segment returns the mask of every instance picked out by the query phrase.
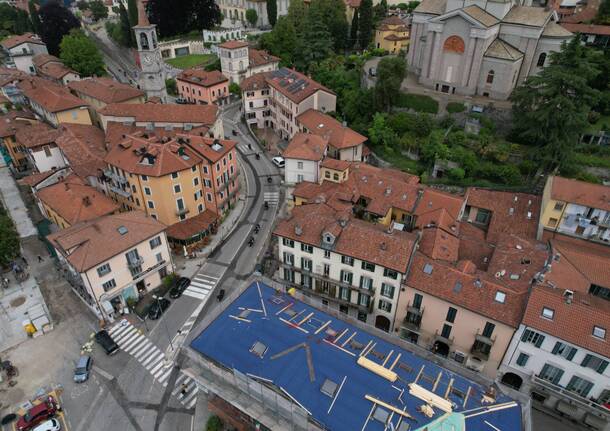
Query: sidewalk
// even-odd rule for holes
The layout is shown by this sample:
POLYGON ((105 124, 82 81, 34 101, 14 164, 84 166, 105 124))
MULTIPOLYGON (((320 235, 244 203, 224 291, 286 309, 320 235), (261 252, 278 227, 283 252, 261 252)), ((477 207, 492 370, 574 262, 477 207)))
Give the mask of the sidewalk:
POLYGON ((8 167, 0 157, 0 198, 4 207, 7 208, 14 222, 20 237, 25 238, 30 236, 37 235, 37 231, 32 222, 28 214, 26 206, 22 199, 15 181, 8 167))

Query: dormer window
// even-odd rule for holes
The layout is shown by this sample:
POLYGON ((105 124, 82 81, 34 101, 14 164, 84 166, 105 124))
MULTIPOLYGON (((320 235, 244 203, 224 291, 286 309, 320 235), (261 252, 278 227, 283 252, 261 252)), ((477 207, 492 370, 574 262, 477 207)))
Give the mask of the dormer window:
POLYGON ((334 243, 335 239, 335 237, 331 234, 327 232, 323 234, 323 242, 326 244, 332 245, 334 243))
POLYGON ((499 291, 497 291, 495 295, 495 301, 503 304, 504 302, 505 304, 506 297, 506 293, 499 291))

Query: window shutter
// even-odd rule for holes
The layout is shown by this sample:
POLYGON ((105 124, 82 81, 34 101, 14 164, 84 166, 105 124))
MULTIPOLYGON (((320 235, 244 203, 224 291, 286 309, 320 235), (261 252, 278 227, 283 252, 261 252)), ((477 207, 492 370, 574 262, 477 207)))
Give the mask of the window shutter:
POLYGON ((581 366, 586 367, 592 358, 592 355, 588 354, 587 354, 583 360, 581 364, 581 366))
POLYGON ((521 339, 522 342, 526 342, 527 339, 529 335, 530 331, 526 329, 523 333, 521 339))
POLYGON ((543 378, 546 377, 547 369, 548 371, 549 365, 545 363, 541 370, 539 374, 539 376, 543 378))
POLYGON ((563 376, 564 372, 563 370, 559 370, 557 374, 554 377, 552 382, 555 384, 559 384, 560 381, 562 376, 563 376))
POLYGON ((544 341, 545 337, 544 335, 539 335, 538 341, 537 339, 535 346, 537 347, 540 347, 544 341))
POLYGON ((606 369, 608 365, 608 361, 603 360, 602 362, 597 369, 597 372, 601 374, 603 374, 606 369))
POLYGON ((573 347, 572 347, 566 359, 571 361, 574 357, 577 351, 577 349, 573 347))
POLYGON ((395 288, 394 286, 390 286, 390 297, 393 298, 394 296, 394 292, 395 288))
POLYGON ((559 350, 562 344, 561 342, 556 342, 555 346, 553 347, 552 354, 557 354, 557 353, 559 350))

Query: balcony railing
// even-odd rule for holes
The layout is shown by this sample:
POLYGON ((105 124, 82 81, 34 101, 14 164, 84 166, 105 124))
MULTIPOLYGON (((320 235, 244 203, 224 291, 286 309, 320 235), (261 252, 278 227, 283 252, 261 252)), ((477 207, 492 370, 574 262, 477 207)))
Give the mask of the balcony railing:
POLYGON ((124 184, 128 183, 127 179, 119 175, 118 175, 111 170, 110 169, 106 169, 105 171, 104 169, 104 175, 114 180, 119 183, 124 184))
POLYGON ((180 208, 176 210, 176 215, 180 216, 188 213, 191 211, 186 207, 182 208, 180 208))
POLYGON ((128 258, 127 262, 129 268, 135 268, 142 265, 143 263, 143 258, 140 256, 136 256, 138 257, 128 258))
POLYGON ((589 411, 593 411, 597 415, 602 414, 606 421, 610 420, 610 411, 603 406, 594 401, 581 396, 575 392, 569 391, 562 387, 544 379, 536 375, 531 375, 531 382, 545 390, 553 392, 562 398, 566 399, 589 411))
POLYGON ((121 196, 127 198, 131 196, 131 191, 128 190, 124 190, 118 187, 111 185, 109 187, 112 192, 121 196))
POLYGON ((450 336, 449 338, 445 337, 437 330, 436 329, 434 340, 442 342, 450 346, 453 344, 454 339, 455 338, 450 336))
POLYGON ((418 308, 411 306, 407 306, 407 314, 404 319, 402 326, 407 329, 414 330, 419 330, 421 323, 422 317, 424 312, 424 308, 418 308))

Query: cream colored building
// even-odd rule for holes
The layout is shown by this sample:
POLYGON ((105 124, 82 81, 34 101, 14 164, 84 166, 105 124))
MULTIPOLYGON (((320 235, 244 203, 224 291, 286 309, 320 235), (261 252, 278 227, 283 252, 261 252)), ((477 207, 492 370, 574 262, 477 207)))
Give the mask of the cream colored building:
POLYGON ((49 241, 55 248, 60 263, 66 270, 65 274, 73 289, 98 317, 108 323, 117 319, 126 307, 128 300, 138 300, 140 296, 159 286, 165 276, 175 271, 165 233, 165 225, 147 216, 143 212, 132 211, 102 217, 75 225, 48 236, 49 241))
POLYGON ((397 16, 391 16, 384 19, 378 26, 375 31, 375 37, 374 42, 376 48, 385 50, 392 54, 396 54, 403 50, 407 49, 409 41, 409 30, 405 23, 397 16))

